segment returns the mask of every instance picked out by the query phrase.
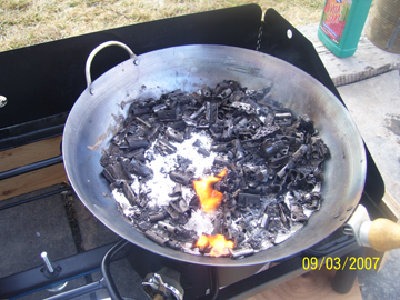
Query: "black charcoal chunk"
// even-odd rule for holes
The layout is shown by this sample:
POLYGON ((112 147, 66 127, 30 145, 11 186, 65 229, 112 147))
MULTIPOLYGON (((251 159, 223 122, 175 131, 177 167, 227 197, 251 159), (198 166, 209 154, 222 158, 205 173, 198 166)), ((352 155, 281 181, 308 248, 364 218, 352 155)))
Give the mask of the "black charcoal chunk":
POLYGON ((156 145, 156 147, 160 152, 165 154, 165 155, 173 153, 177 151, 177 148, 174 146, 168 141, 167 140, 159 139, 156 145))
POLYGON ((190 120, 197 120, 202 113, 207 109, 205 108, 207 107, 203 106, 201 108, 194 112, 190 115, 190 120))
POLYGON ((257 129, 256 133, 252 136, 252 140, 258 140, 264 138, 265 138, 272 135, 273 133, 277 132, 280 128, 277 126, 272 126, 268 127, 261 127, 257 129))
POLYGON ((280 215, 281 220, 283 225, 284 225, 288 230, 290 226, 289 222, 290 215, 290 211, 286 204, 287 203, 279 203, 280 215))
POLYGON ((166 135, 170 140, 181 143, 182 141, 183 143, 184 138, 182 133, 169 127, 166 131, 166 135))
POLYGON ((147 135, 148 140, 152 140, 156 138, 158 136, 159 132, 159 131, 161 127, 159 124, 154 124, 151 130, 147 135))
POLYGON ((210 156, 210 152, 203 148, 199 148, 197 151, 204 157, 208 157, 210 156))
POLYGON ((217 120, 218 116, 218 103, 214 102, 207 102, 206 117, 207 121, 211 124, 213 123, 217 120))
POLYGON ((131 204, 131 205, 135 205, 137 200, 137 198, 130 186, 128 182, 127 181, 123 181, 122 184, 122 190, 125 196, 131 204))
POLYGON ((286 164, 289 159, 289 156, 287 155, 280 155, 278 152, 278 154, 270 158, 269 159, 269 167, 273 169, 277 169, 281 168, 284 164, 286 164))
POLYGON ((194 197, 190 200, 189 204, 189 208, 195 210, 199 209, 200 207, 200 202, 198 198, 199 197, 194 197))
POLYGON ((165 103, 161 103, 161 104, 154 106, 152 110, 153 110, 154 113, 158 113, 158 112, 167 108, 167 105, 165 103))
POLYGON ((148 128, 152 128, 152 126, 149 122, 142 119, 138 117, 136 117, 136 119, 139 123, 140 124, 148 128))
POLYGON ((275 232, 279 231, 282 227, 282 224, 280 214, 280 209, 278 204, 276 203, 272 203, 267 207, 266 212, 267 216, 268 214, 268 219, 266 227, 267 230, 271 232, 275 232))
POLYGON ((104 152, 100 160, 100 165, 104 168, 108 166, 109 165, 111 161, 111 157, 108 153, 107 151, 105 154, 104 152))
POLYGON ((229 140, 233 138, 233 123, 232 119, 229 119, 225 121, 223 127, 222 137, 221 137, 223 141, 229 140))
POLYGON ((183 213, 189 210, 189 206, 188 205, 184 200, 180 199, 181 200, 172 201, 170 202, 170 206, 176 211, 179 213, 183 213))
POLYGON ((313 210, 319 210, 320 206, 320 204, 321 194, 318 192, 311 192, 311 198, 308 202, 307 204, 307 208, 313 210))
MULTIPOLYGON (((179 213, 180 212, 178 212, 173 208, 170 206, 166 208, 166 210, 170 216, 172 220, 178 220, 180 216, 179 213)), ((170 204, 171 206, 171 203, 170 204)))
POLYGON ((244 156, 244 151, 239 139, 235 139, 233 143, 234 147, 234 152, 236 156, 237 161, 238 160, 241 160, 244 156))
POLYGON ((147 230, 145 233, 146 237, 164 247, 169 240, 169 238, 165 237, 160 235, 160 233, 153 230, 147 230))
POLYGON ((122 187, 122 181, 116 181, 114 182, 112 182, 109 186, 111 191, 112 190, 117 189, 121 189, 122 187))
POLYGON ((127 159, 122 160, 122 165, 124 169, 127 174, 135 174, 135 175, 140 177, 147 178, 151 177, 153 175, 153 171, 144 164, 139 161, 132 158, 131 160, 127 159))
POLYGON ((178 241, 173 240, 169 240, 167 243, 167 246, 172 249, 177 250, 182 250, 182 247, 180 242, 178 241))
POLYGON ((152 226, 153 225, 149 222, 145 221, 140 221, 138 224, 138 228, 143 231, 149 230, 152 226))
POLYGON ((152 105, 148 103, 139 103, 135 102, 130 106, 129 111, 130 116, 139 116, 153 112, 152 111, 152 105))
POLYGON ((298 127, 298 131, 299 130, 310 133, 310 134, 313 133, 314 129, 313 128, 313 123, 307 115, 303 115, 300 119, 298 127))
POLYGON ((164 219, 168 216, 167 212, 163 211, 161 211, 159 212, 153 213, 149 215, 149 221, 153 223, 156 222, 157 222, 164 219))
POLYGON ((170 110, 165 109, 167 110, 161 110, 157 112, 158 119, 161 121, 174 121, 178 119, 178 117, 177 110, 173 109, 168 109, 170 110))
POLYGON ((247 208, 258 209, 261 207, 261 196, 257 194, 243 193, 239 193, 238 198, 238 206, 243 208, 247 208))
POLYGON ((255 110, 250 103, 241 102, 237 101, 233 102, 230 105, 232 108, 241 110, 247 112, 248 114, 257 112, 255 110))
POLYGON ((210 124, 208 120, 204 118, 200 118, 197 123, 197 129, 208 129, 210 126, 210 124))
POLYGON ((231 147, 230 143, 217 143, 219 144, 215 144, 211 146, 211 151, 219 152, 223 152, 224 153, 228 152, 231 147))
POLYGON ((300 203, 296 202, 292 202, 294 203, 291 203, 291 220, 293 221, 300 222, 304 222, 308 220, 308 217, 304 214, 303 209, 300 203))
POLYGON ((123 168, 119 162, 115 162, 104 168, 102 173, 103 175, 110 183, 116 181, 123 180, 127 180, 128 178, 125 174, 123 168))
POLYGON ((259 239, 254 239, 250 241, 250 245, 252 249, 256 250, 260 250, 261 249, 261 245, 262 241, 259 239))
POLYGON ((172 198, 179 197, 182 195, 182 188, 181 184, 177 183, 179 184, 176 184, 173 188, 172 192, 167 195, 172 198))
POLYGON ((159 228, 168 232, 174 234, 178 233, 179 231, 178 227, 175 226, 170 223, 171 222, 165 221, 159 221, 158 224, 158 228, 159 228))
POLYGON ((192 143, 192 146, 195 147, 201 147, 202 145, 200 140, 198 138, 196 141, 192 143))
POLYGON ((231 88, 227 88, 225 89, 224 89, 217 94, 217 97, 223 99, 228 98, 232 93, 232 92, 231 88))
POLYGON ((238 259, 246 257, 248 257, 254 254, 255 251, 251 248, 241 248, 243 249, 236 250, 232 250, 230 251, 233 259, 238 259))
POLYGON ((184 139, 190 139, 191 137, 192 129, 190 127, 186 127, 186 129, 184 131, 184 139))
POLYGON ((129 146, 129 150, 146 149, 150 146, 150 144, 148 140, 144 139, 139 139, 132 136, 126 138, 127 141, 129 146))
POLYGON ((112 183, 119 179, 114 177, 113 176, 112 171, 110 167, 105 167, 107 168, 103 168, 102 174, 104 178, 105 178, 111 183, 112 183))
POLYGON ((192 181, 192 177, 187 175, 188 174, 182 173, 184 172, 171 171, 169 174, 170 179, 175 182, 185 185, 189 185, 192 181))
POLYGON ((261 144, 261 148, 260 155, 263 157, 268 159, 269 158, 273 156, 281 150, 284 146, 283 142, 279 140, 279 141, 272 142, 270 141, 265 141, 261 144))
POLYGON ((196 237, 197 239, 197 234, 196 232, 192 230, 189 230, 181 228, 180 229, 178 236, 174 237, 180 241, 193 241, 196 237))
POLYGON ((205 98, 211 98, 212 94, 212 92, 210 88, 206 87, 205 87, 201 89, 201 95, 205 98))
POLYGON ((287 127, 292 125, 292 115, 290 111, 286 111, 282 112, 276 112, 274 115, 274 124, 276 124, 283 127, 287 127))
POLYGON ((185 121, 181 120, 173 122, 171 122, 169 124, 170 128, 171 128, 179 132, 183 132, 182 134, 184 137, 184 132, 187 127, 187 125, 185 121))
POLYGON ((214 164, 227 167, 231 166, 231 162, 227 157, 223 156, 219 156, 214 159, 213 164, 214 164))

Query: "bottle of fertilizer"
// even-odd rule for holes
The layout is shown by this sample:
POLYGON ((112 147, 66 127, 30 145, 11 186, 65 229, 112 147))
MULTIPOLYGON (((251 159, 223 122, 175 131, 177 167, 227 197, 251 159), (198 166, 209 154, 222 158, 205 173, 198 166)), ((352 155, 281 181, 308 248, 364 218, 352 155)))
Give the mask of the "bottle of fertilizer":
POLYGON ((352 56, 356 50, 361 34, 363 27, 368 15, 372 0, 325 0, 324 6, 318 32, 318 37, 327 48, 338 57, 341 58, 352 56))

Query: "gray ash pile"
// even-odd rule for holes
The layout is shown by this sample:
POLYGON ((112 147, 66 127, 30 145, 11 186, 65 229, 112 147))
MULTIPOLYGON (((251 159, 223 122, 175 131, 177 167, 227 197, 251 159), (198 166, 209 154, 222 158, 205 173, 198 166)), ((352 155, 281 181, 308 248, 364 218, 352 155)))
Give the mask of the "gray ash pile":
POLYGON ((138 100, 131 103, 127 117, 123 122, 121 129, 111 140, 109 149, 105 150, 100 162, 103 168, 102 174, 110 183, 110 187, 120 209, 132 225, 158 244, 198 255, 240 258, 268 248, 285 240, 306 224, 312 212, 319 209, 321 202, 321 188, 324 161, 329 157, 329 150, 319 136, 308 116, 296 116, 288 109, 282 108, 268 98, 270 88, 254 91, 243 88, 236 81, 223 81, 214 88, 205 87, 196 92, 189 93, 178 90, 162 95, 159 99, 138 100))

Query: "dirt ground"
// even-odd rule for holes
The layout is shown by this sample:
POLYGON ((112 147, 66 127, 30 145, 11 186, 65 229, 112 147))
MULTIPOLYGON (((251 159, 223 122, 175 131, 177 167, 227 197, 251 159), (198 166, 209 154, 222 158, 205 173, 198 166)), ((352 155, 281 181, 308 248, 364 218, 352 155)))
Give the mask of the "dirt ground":
POLYGON ((319 21, 323 4, 323 0, 266 0, 262 1, 228 0, 217 1, 205 0, 81 0, 0 0, 0 52, 35 44, 69 37, 91 32, 114 28, 147 21, 183 15, 190 13, 237 6, 250 3, 258 3, 263 11, 273 7, 295 26, 319 21))

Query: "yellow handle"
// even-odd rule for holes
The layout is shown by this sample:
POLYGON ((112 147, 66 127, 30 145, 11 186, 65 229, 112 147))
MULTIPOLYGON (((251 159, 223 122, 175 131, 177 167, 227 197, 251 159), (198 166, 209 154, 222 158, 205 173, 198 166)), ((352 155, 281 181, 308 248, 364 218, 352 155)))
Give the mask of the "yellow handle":
POLYGON ((375 220, 371 222, 371 225, 368 236, 369 242, 372 248, 379 251, 385 251, 393 249, 400 248, 400 225, 392 221, 385 219, 380 218, 375 220))

